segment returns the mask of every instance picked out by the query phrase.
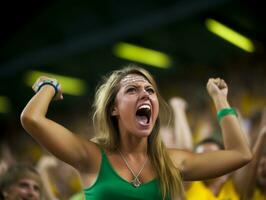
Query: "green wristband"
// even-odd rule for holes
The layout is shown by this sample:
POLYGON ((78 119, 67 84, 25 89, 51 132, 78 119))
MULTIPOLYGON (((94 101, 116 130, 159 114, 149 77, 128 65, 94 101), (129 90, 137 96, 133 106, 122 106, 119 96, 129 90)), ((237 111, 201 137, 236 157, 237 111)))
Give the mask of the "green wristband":
POLYGON ((229 115, 233 115, 237 117, 237 113, 235 109, 233 108, 226 108, 219 110, 217 113, 217 117, 219 124, 221 120, 221 119, 226 116, 229 115))

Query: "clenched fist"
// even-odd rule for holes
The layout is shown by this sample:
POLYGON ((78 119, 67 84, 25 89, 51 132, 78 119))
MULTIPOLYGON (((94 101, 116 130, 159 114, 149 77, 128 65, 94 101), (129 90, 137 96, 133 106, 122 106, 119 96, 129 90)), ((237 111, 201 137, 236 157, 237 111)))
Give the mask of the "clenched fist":
POLYGON ((208 81, 207 86, 207 90, 209 94, 212 98, 218 97, 222 97, 227 98, 228 90, 227 84, 226 83, 223 79, 219 78, 210 78, 208 81))
POLYGON ((55 97, 54 95, 53 100, 62 100, 63 98, 61 86, 56 79, 55 79, 48 77, 44 76, 40 76, 35 82, 32 87, 32 88, 35 92, 36 93, 43 87, 46 85, 51 85, 49 86, 54 87, 55 91, 55 97))

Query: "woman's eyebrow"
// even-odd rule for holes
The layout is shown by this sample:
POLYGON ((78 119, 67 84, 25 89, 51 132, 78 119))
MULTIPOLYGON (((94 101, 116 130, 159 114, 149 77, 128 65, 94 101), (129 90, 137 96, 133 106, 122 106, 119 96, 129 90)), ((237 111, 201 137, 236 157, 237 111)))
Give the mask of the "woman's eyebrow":
POLYGON ((133 87, 131 86, 135 87, 139 87, 137 85, 133 83, 131 83, 124 85, 125 88, 129 87, 133 87))
POLYGON ((150 88, 154 88, 153 85, 149 84, 145 86, 145 88, 150 87, 150 88))

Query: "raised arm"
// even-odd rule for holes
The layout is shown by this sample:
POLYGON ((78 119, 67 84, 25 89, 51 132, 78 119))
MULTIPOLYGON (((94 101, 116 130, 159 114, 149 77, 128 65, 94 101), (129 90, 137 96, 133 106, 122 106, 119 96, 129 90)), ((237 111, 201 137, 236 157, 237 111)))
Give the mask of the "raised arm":
MULTIPOLYGON (((62 93, 60 87, 56 88, 52 85, 48 84, 43 84, 39 91, 33 96, 24 109, 21 115, 21 121, 22 125, 27 132, 38 142, 58 158, 66 162, 76 168, 81 169, 90 167, 90 163, 94 163, 93 155, 99 155, 99 151, 97 147, 92 143, 79 137, 64 127, 57 123, 47 118, 46 116, 49 105, 53 98, 56 100, 63 99, 62 93), (54 98, 55 92, 57 92, 56 96, 54 98)), ((41 85, 44 80, 54 80, 47 77, 40 77, 33 86, 34 89, 36 86, 41 85)))
POLYGON ((191 130, 189 126, 188 121, 186 115, 186 111, 187 105, 185 101, 181 98, 177 97, 174 97, 170 99, 170 106, 172 107, 174 115, 174 130, 173 139, 176 148, 184 149, 188 150, 193 151, 193 144, 191 130))
POLYGON ((57 166, 58 165, 57 161, 54 157, 50 156, 43 155, 38 162, 36 167, 41 177, 43 182, 43 186, 46 198, 46 200, 54 200, 58 199, 54 193, 52 187, 51 180, 49 174, 49 169, 57 166))
MULTIPOLYGON (((252 156, 246 140, 245 139, 240 126, 238 120, 236 116, 231 114, 226 114, 220 119, 220 124, 224 142, 225 150, 218 151, 199 154, 190 153, 177 150, 170 152, 171 157, 174 161, 177 167, 181 170, 184 180, 198 180, 212 178, 217 177, 230 172, 236 169, 241 167, 246 164, 251 160, 252 156)), ((228 89, 226 84, 221 78, 214 79, 210 78, 207 84, 207 90, 213 101, 217 112, 230 108, 227 98, 228 89)))

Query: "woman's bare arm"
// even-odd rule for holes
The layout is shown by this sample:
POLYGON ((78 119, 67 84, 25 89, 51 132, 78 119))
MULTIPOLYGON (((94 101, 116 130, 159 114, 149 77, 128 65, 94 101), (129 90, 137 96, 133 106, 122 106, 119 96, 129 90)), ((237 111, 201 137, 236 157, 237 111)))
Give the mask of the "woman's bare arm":
MULTIPOLYGON (((218 151, 198 154, 175 150, 170 152, 170 154, 176 165, 180 169, 185 181, 186 180, 196 180, 212 178, 228 173, 236 169, 241 167, 246 164, 251 160, 252 156, 246 140, 245 139, 238 121, 237 117, 232 115, 225 115, 221 120, 220 124, 222 132, 225 150, 218 151)), ((214 102, 217 111, 226 108, 230 108, 229 104, 227 100, 227 95, 228 89, 226 84, 223 80, 218 78, 219 79, 209 79, 207 86, 208 91, 214 102)))
MULTIPOLYGON (((22 125, 27 132, 39 143, 58 158, 78 169, 90 167, 90 163, 94 163, 93 156, 99 155, 99 151, 95 144, 79 137, 61 125, 47 118, 46 116, 49 105, 52 100, 55 93, 55 89, 49 85, 44 85, 32 98, 28 103, 24 109, 21 115, 21 121, 22 125)), ((58 99, 62 99, 62 95, 61 91, 59 91, 56 98, 58 99)), ((49 79, 46 77, 41 77, 37 82, 44 79, 49 79)))

